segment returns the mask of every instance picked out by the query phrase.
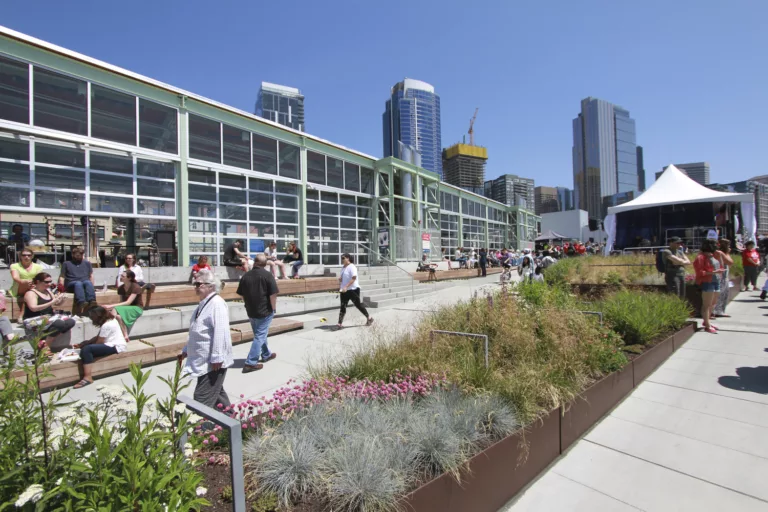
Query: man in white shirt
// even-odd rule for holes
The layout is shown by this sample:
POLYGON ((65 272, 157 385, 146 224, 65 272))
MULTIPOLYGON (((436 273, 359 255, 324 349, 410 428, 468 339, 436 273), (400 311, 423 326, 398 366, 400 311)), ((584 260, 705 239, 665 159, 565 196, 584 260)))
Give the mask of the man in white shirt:
POLYGON ((351 300, 355 306, 367 319, 366 326, 372 325, 373 319, 362 304, 360 298, 360 290, 358 282, 358 273, 356 268, 352 261, 352 256, 345 252, 342 256, 342 261, 343 267, 339 278, 340 284, 340 298, 341 304, 338 323, 337 330, 343 329, 343 320, 346 313, 347 304, 351 300))
POLYGON ((183 372, 198 380, 193 395, 195 400, 213 408, 219 407, 226 408, 231 404, 223 387, 227 369, 234 364, 229 321, 229 313, 227 304, 217 293, 220 286, 213 273, 208 268, 198 272, 194 285, 200 303, 193 313, 187 343, 177 358, 180 365, 185 358, 187 359, 183 372))

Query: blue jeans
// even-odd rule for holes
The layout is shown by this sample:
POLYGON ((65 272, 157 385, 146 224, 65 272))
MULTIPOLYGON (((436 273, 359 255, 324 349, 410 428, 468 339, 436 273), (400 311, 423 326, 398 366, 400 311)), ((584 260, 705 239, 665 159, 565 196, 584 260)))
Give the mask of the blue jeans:
POLYGON ((303 260, 295 260, 292 264, 292 277, 297 277, 299 273, 299 270, 303 264, 303 260))
POLYGON ((85 302, 96 301, 95 291, 93 285, 90 281, 79 281, 68 283, 66 288, 67 292, 73 292, 74 294, 76 303, 80 304, 85 302))
POLYGON ((265 318, 249 318, 254 335, 254 337, 251 348, 246 359, 245 364, 251 366, 255 366, 259 361, 260 356, 265 361, 271 356, 271 352, 268 347, 267 342, 267 337, 269 328, 274 316, 274 312, 265 318))

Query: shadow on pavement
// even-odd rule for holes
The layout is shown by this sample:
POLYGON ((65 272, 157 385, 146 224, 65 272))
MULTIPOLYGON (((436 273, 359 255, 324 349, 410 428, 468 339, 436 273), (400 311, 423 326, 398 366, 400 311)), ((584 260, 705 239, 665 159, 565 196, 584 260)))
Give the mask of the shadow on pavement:
POLYGON ((754 299, 735 299, 731 302, 736 302, 753 303, 758 302, 756 303, 764 302, 764 301, 758 298, 754 299))
POLYGON ((768 367, 763 366, 757 367, 742 367, 736 369, 737 376, 723 376, 718 379, 719 384, 728 388, 740 391, 745 391, 763 394, 768 394, 768 367))

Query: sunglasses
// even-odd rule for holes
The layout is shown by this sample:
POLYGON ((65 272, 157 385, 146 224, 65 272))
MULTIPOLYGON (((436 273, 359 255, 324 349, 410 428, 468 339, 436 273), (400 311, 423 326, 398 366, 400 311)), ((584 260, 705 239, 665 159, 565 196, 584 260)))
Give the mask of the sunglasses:
POLYGON ((204 283, 196 282, 195 284, 194 282, 194 287, 197 288, 198 288, 204 285, 206 285, 209 283, 204 283))
POLYGON ((30 254, 22 254, 21 257, 26 258, 30 258, 33 256, 30 254))
POLYGON ((47 280, 43 282, 47 284, 52 284, 53 281, 51 280, 47 280))

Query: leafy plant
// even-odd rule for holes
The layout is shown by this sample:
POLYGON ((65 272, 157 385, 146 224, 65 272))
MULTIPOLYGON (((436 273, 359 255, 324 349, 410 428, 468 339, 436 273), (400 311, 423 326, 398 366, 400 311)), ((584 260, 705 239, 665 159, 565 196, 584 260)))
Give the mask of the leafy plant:
MULTIPOLYGON (((10 366, 2 369, 0 398, 3 414, 0 418, 0 433, 4 441, 0 447, 0 499, 0 508, 34 506, 36 510, 66 510, 70 511, 105 510, 194 510, 209 503, 198 493, 202 476, 179 446, 182 434, 192 428, 191 416, 174 402, 183 387, 179 373, 165 380, 172 392, 166 400, 155 401, 143 391, 149 375, 134 365, 130 369, 135 382, 130 388, 104 389, 98 402, 63 402, 66 393, 54 391, 44 400, 39 382, 48 375, 46 356, 37 349, 33 364, 24 369, 24 378, 18 378, 10 366)), ((16 346, 12 346, 8 355, 12 362, 16 356, 16 346)))
POLYGON ((276 495, 269 493, 264 493, 258 495, 254 500, 251 505, 251 512, 275 512, 278 508, 279 504, 276 495))

